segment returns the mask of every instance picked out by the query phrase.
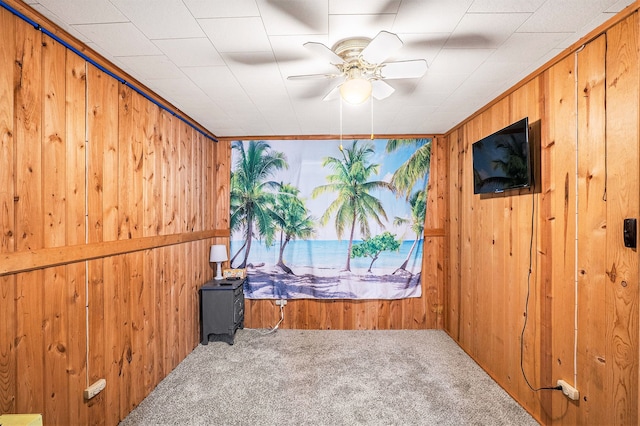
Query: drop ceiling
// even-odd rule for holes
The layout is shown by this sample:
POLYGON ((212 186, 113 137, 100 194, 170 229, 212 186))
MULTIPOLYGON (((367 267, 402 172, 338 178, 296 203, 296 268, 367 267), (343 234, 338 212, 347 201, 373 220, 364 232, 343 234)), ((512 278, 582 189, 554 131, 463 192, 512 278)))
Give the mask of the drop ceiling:
POLYGON ((634 1, 628 0, 187 0, 25 0, 29 5, 155 92, 218 137, 244 137, 337 134, 423 134, 444 133, 634 1), (335 80, 287 80, 290 75, 336 72, 334 67, 302 45, 310 40, 332 47, 338 40, 356 36, 373 38, 381 29, 398 34, 405 44, 389 60, 425 59, 429 65, 426 74, 420 78, 387 81, 396 91, 388 98, 355 106, 343 104, 341 116, 339 100, 325 101, 321 100, 336 84, 335 80))

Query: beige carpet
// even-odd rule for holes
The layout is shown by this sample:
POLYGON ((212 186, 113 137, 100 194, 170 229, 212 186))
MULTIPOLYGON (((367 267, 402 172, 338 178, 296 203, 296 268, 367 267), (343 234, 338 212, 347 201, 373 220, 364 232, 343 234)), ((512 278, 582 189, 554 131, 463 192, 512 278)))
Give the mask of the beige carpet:
POLYGON ((278 330, 275 334, 262 335, 255 329, 238 330, 233 347, 220 341, 198 346, 121 424, 126 425, 157 425, 164 424, 197 425, 538 425, 536 421, 527 413, 442 331, 366 331, 278 330))

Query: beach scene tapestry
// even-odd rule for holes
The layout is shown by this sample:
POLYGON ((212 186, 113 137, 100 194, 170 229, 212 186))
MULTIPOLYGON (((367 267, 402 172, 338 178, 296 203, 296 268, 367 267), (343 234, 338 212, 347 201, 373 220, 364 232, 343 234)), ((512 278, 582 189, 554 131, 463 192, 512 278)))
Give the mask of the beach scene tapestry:
POLYGON ((431 145, 431 139, 367 139, 363 140, 300 140, 232 141, 232 159, 230 205, 231 223, 230 264, 232 268, 246 268, 245 298, 254 299, 398 299, 422 296, 420 280, 431 145))

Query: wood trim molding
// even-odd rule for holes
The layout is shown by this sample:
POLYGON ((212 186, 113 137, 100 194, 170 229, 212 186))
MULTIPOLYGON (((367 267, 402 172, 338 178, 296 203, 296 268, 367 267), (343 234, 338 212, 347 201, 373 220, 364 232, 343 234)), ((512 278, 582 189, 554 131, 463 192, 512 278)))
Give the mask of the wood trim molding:
POLYGON ((444 228, 431 228, 429 229, 424 229, 423 233, 425 238, 430 237, 444 237, 446 236, 446 232, 444 228))
POLYGON ((104 242, 47 248, 17 252, 3 253, 0 257, 0 276, 12 274, 95 259, 128 253, 212 238, 223 237, 230 237, 229 229, 213 230, 130 239, 104 242))
MULTIPOLYGON (((237 140, 340 140, 340 135, 324 134, 317 135, 288 135, 270 136, 266 135, 242 136, 217 136, 218 141, 226 141, 231 142, 237 140)), ((411 138, 415 139, 420 138, 429 138, 434 139, 438 137, 444 137, 444 134, 401 134, 397 135, 381 134, 374 135, 374 139, 407 139, 411 138)), ((355 139, 364 140, 371 140, 371 134, 350 134, 348 135, 342 135, 342 140, 351 140, 355 139)))

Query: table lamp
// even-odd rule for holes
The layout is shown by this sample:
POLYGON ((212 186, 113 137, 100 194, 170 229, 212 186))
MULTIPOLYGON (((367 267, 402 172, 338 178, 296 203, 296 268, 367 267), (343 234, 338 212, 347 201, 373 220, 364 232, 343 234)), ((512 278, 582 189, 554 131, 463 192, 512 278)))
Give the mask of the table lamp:
POLYGON ((227 251, 225 245, 212 245, 210 249, 210 262, 217 262, 217 273, 214 279, 219 280, 223 279, 221 267, 221 263, 228 260, 227 251))

